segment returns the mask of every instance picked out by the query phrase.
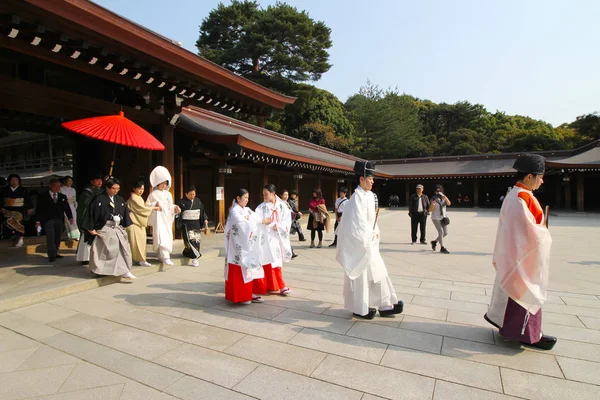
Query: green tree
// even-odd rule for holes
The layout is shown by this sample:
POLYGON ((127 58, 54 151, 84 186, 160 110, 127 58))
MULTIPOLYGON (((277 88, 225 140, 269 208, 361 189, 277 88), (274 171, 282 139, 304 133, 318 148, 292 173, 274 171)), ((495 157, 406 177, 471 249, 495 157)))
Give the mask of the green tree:
POLYGON ((230 5, 219 4, 203 21, 200 27, 200 36, 196 44, 200 55, 230 70, 266 86, 288 93, 293 89, 293 83, 319 80, 330 68, 328 49, 332 46, 331 31, 323 22, 314 20, 304 11, 298 11, 295 7, 279 2, 262 10, 256 1, 242 0, 232 0, 230 5))
POLYGON ((577 133, 576 145, 583 145, 592 141, 600 139, 600 113, 593 113, 582 115, 577 117, 576 120, 566 126, 567 128, 571 128, 577 133))

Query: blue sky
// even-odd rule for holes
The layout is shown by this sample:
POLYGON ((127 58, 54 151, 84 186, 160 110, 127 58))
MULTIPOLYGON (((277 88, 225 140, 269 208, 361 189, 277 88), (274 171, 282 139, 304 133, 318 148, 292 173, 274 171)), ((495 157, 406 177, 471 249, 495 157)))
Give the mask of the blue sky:
MULTIPOLYGON (((426 1, 378 0, 289 0, 285 2, 308 12, 313 19, 324 21, 332 30, 333 46, 330 50, 330 61, 334 66, 314 85, 330 91, 344 101, 369 80, 383 87, 396 87, 402 92, 433 101, 452 103, 463 100, 482 104, 491 112, 498 110, 544 120, 556 125, 574 120, 576 116, 600 110, 600 1, 590 0, 504 0, 500 1, 470 0, 432 0, 426 1)), ((187 49, 196 52, 195 44, 203 18, 218 4, 219 0, 94 0, 99 4, 182 44, 187 49)), ((261 0, 260 5, 266 6, 276 1, 261 0)))

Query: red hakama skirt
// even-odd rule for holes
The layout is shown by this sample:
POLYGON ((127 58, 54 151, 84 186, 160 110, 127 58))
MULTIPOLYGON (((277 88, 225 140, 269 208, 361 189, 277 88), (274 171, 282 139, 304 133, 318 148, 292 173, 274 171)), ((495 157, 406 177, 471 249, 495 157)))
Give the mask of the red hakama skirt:
POLYGON ((271 263, 263 266, 264 272, 265 277, 261 279, 255 280, 255 284, 254 294, 263 294, 269 291, 279 291, 286 287, 285 283, 282 277, 282 267, 273 267, 271 263))
POLYGON ((246 302, 252 300, 253 286, 253 281, 246 283, 244 281, 241 266, 229 263, 228 266, 228 276, 225 282, 225 298, 230 301, 236 303, 246 302))

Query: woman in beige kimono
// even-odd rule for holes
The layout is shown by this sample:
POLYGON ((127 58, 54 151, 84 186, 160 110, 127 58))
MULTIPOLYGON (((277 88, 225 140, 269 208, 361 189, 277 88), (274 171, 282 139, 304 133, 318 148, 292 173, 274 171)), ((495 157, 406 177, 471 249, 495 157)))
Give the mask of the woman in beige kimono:
POLYGON ((141 196, 144 192, 144 182, 140 180, 133 185, 133 190, 127 203, 132 224, 126 228, 129 242, 131 247, 132 261, 141 266, 152 266, 146 260, 146 228, 148 225, 148 219, 152 211, 161 211, 159 206, 152 207, 146 206, 145 202, 141 196))

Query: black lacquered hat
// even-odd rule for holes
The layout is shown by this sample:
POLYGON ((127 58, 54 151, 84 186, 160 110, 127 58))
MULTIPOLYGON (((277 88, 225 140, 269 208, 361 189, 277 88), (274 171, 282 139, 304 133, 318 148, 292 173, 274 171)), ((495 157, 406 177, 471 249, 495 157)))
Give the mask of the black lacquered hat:
POLYGON ((545 170, 545 159, 542 155, 534 154, 527 153, 520 156, 515 162, 513 166, 514 169, 520 172, 533 174, 540 175, 544 174, 545 170))

